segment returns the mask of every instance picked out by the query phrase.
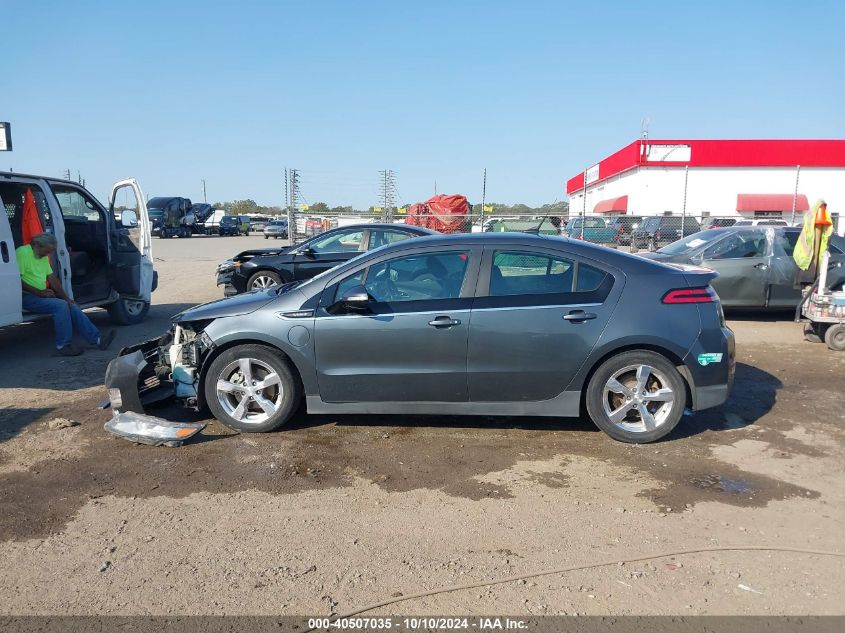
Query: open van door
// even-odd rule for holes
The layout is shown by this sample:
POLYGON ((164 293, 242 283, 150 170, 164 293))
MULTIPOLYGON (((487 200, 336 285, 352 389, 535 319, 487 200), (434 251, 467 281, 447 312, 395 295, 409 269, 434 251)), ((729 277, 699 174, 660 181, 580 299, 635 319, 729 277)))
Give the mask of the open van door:
POLYGON ((149 305, 154 283, 154 267, 151 249, 151 225, 147 212, 145 198, 139 185, 134 177, 114 183, 110 199, 109 211, 117 226, 117 243, 112 247, 113 287, 122 297, 139 299, 149 305))
POLYGON ((16 260, 15 247, 8 217, 1 199, 0 201, 0 252, 0 298, 0 326, 18 323, 22 320, 21 293, 21 279, 16 260))

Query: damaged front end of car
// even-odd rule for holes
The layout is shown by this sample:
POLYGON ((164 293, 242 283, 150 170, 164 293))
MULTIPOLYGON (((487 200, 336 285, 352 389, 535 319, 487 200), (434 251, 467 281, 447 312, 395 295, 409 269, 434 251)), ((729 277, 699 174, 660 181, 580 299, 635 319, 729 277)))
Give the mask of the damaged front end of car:
POLYGON ((136 442, 158 445, 178 445, 204 428, 205 424, 172 422, 144 413, 145 406, 175 398, 191 409, 199 410, 198 381, 202 361, 215 346, 203 329, 210 321, 176 322, 165 335, 122 349, 117 357, 108 364, 105 377, 108 398, 104 407, 112 408, 113 416, 105 426, 107 431, 136 442))

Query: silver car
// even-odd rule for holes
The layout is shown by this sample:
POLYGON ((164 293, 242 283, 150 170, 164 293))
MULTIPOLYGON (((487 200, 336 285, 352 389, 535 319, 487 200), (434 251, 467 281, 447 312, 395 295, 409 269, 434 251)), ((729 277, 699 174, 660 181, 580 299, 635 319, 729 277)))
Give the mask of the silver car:
POLYGON ((263 233, 265 239, 268 239, 272 237, 276 239, 287 239, 288 235, 288 224, 287 220, 273 220, 264 228, 263 233))

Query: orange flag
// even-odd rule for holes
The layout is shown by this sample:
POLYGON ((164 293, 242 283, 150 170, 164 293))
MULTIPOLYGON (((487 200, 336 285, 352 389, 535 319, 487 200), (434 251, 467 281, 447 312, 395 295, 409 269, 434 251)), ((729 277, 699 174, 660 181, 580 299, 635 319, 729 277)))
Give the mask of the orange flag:
POLYGON ((29 244, 33 236, 38 234, 44 232, 37 210, 32 190, 28 188, 25 193, 23 209, 22 224, 22 241, 23 245, 29 244))

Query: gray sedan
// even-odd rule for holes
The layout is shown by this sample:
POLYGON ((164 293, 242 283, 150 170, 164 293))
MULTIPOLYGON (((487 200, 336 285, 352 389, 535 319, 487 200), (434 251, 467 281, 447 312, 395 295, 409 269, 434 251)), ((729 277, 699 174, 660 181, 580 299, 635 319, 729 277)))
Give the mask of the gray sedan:
POLYGON ((177 315, 169 334, 125 350, 109 367, 107 385, 116 402, 139 403, 138 385, 143 389, 172 390, 188 407, 207 407, 224 424, 244 432, 271 431, 289 422, 303 399, 308 413, 340 414, 523 415, 575 418, 585 411, 598 427, 617 440, 648 443, 667 435, 681 419, 686 407, 697 410, 721 405, 728 396, 735 366, 734 338, 724 321, 717 296, 709 285, 713 272, 669 266, 579 241, 521 234, 479 233, 407 239, 363 254, 304 283, 290 283, 199 306, 177 315), (161 385, 149 381, 150 375, 163 378, 161 385))
MULTIPOLYGON (((642 257, 667 263, 689 264, 701 266, 718 272, 719 276, 711 282, 725 307, 760 309, 795 309, 801 298, 801 291, 795 282, 797 271, 792 255, 800 233, 800 228, 761 226, 747 227, 733 226, 702 231, 668 245, 653 253, 643 253, 642 257)), ((832 289, 841 286, 845 273, 845 239, 834 235, 829 242, 832 269, 828 280, 832 289)))

